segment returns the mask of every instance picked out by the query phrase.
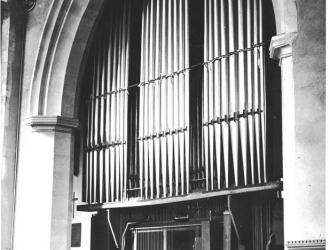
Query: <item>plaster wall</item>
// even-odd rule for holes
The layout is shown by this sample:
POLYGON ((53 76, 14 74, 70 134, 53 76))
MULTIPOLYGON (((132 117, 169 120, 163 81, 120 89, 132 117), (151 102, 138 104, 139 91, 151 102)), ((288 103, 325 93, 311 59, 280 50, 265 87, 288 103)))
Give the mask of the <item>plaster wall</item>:
MULTIPOLYGON (((292 46, 292 58, 294 86, 294 112, 290 114, 294 120, 294 134, 295 152, 294 157, 288 169, 284 170, 284 182, 286 183, 284 191, 285 209, 284 213, 285 221, 285 235, 286 241, 304 241, 321 239, 325 239, 325 0, 296 0, 297 8, 298 34, 292 46)), ((285 137, 286 131, 284 127, 283 132, 285 137)))

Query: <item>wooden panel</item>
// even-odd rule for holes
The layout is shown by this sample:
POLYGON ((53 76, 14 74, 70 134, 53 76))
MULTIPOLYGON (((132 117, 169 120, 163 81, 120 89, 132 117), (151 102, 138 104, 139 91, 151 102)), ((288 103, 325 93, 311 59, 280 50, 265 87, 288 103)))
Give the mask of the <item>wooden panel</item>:
POLYGON ((80 247, 81 245, 81 228, 82 224, 80 223, 74 223, 72 224, 71 239, 71 247, 80 247))

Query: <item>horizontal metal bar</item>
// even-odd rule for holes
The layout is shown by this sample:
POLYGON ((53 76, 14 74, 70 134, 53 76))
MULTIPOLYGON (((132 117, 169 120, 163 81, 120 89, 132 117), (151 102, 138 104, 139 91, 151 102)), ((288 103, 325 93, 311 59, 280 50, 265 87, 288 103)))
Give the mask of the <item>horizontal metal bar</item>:
POLYGON ((151 135, 142 137, 139 137, 138 140, 147 140, 156 138, 165 137, 168 135, 180 133, 188 130, 188 127, 186 126, 187 127, 175 129, 171 130, 163 131, 159 133, 155 133, 151 135))
POLYGON ((206 180, 206 178, 201 178, 197 179, 192 179, 191 182, 201 182, 206 180))
POLYGON ((201 223, 197 224, 197 223, 193 224, 181 224, 171 225, 155 226, 143 227, 139 227, 131 228, 132 231, 136 231, 137 233, 146 232, 160 232, 164 230, 165 229, 183 228, 192 227, 201 227, 201 223))
POLYGON ((108 92, 104 92, 103 94, 94 96, 89 96, 90 101, 91 100, 95 99, 99 99, 106 98, 108 96, 113 95, 111 94, 116 94, 122 92, 126 92, 127 96, 129 94, 128 89, 130 88, 122 88, 120 89, 108 92))
POLYGON ((139 187, 135 188, 131 188, 125 189, 128 191, 136 191, 142 189, 139 187))
POLYGON ((98 150, 105 149, 112 147, 118 146, 119 145, 123 145, 127 143, 126 141, 121 141, 117 140, 119 141, 114 141, 109 143, 105 142, 101 142, 103 143, 90 147, 87 147, 86 151, 89 152, 98 150))
POLYGON ((216 123, 220 124, 220 123, 224 122, 228 123, 231 121, 238 121, 239 118, 245 118, 250 115, 259 114, 260 114, 264 111, 263 110, 257 109, 256 111, 252 109, 249 112, 245 110, 242 112, 244 113, 234 112, 234 115, 232 116, 225 115, 223 118, 218 117, 215 119, 209 120, 211 121, 205 122, 204 121, 203 126, 207 126, 212 125, 216 123))
POLYGON ((130 174, 129 173, 128 178, 133 179, 139 179, 139 174, 130 174))
MULTIPOLYGON (((225 58, 244 52, 244 53, 250 51, 254 52, 254 48, 261 47, 265 45, 265 44, 270 41, 266 41, 266 42, 255 44, 248 48, 240 49, 226 53, 227 54, 217 56, 211 59, 198 64, 193 65, 189 67, 181 69, 182 70, 174 71, 173 73, 165 75, 162 75, 156 78, 150 80, 146 82, 141 82, 137 84, 138 87, 145 86, 143 85, 151 84, 164 79, 172 78, 177 75, 182 74, 183 74, 187 71, 189 71, 197 67, 208 65, 225 58)), ((134 86, 134 83, 133 85, 130 86, 134 86)))
POLYGON ((184 195, 174 196, 170 197, 153 199, 149 200, 142 200, 141 198, 137 198, 130 200, 115 202, 99 204, 94 204, 78 205, 77 208, 78 211, 94 211, 108 209, 138 207, 158 205, 173 203, 212 198, 224 196, 240 194, 249 193, 271 191, 282 190, 282 181, 275 181, 264 184, 258 184, 240 187, 233 187, 225 189, 213 191, 206 191, 191 193, 184 195))

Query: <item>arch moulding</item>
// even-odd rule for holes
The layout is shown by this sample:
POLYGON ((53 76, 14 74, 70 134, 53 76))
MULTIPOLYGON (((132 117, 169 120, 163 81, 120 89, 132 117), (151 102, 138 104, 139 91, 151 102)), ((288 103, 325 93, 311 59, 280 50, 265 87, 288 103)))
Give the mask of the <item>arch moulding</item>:
POLYGON ((87 49, 89 45, 89 38, 93 32, 93 28, 97 22, 104 0, 60 0, 58 1, 53 1, 45 23, 39 44, 31 82, 29 102, 29 111, 32 116, 62 116, 72 118, 77 117, 77 112, 79 100, 79 84, 80 76, 79 72, 84 69, 83 64, 87 49))

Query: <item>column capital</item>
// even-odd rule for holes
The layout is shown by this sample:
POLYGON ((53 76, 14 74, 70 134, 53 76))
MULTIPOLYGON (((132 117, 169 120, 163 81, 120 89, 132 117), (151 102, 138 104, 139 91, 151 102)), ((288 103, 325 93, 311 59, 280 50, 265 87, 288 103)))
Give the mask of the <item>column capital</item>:
POLYGON ((277 59, 282 60, 282 58, 292 56, 292 44, 297 36, 297 32, 293 32, 289 33, 285 33, 278 35, 272 37, 269 48, 270 57, 273 59, 277 59))
POLYGON ((72 132, 72 130, 80 128, 79 127, 79 123, 78 119, 74 118, 67 117, 61 116, 31 116, 33 117, 29 117, 26 121, 26 125, 30 126, 32 127, 34 131, 48 131, 67 132, 72 132))

